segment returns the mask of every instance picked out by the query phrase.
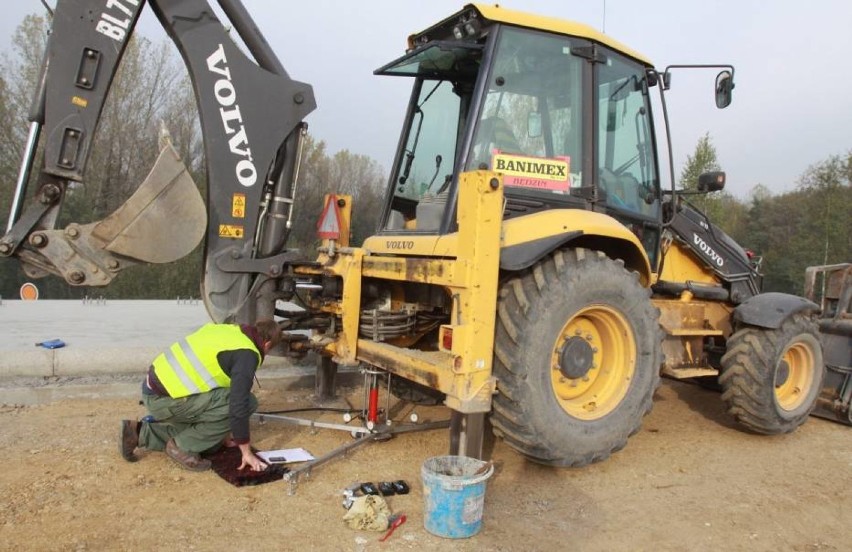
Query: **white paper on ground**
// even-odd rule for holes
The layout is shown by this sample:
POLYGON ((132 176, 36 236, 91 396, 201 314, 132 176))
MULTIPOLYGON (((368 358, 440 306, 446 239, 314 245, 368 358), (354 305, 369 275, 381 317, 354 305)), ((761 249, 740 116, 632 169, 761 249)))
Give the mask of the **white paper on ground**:
POLYGON ((257 452, 257 456, 265 462, 270 463, 282 464, 300 462, 312 460, 315 458, 309 452, 302 448, 291 448, 257 452))

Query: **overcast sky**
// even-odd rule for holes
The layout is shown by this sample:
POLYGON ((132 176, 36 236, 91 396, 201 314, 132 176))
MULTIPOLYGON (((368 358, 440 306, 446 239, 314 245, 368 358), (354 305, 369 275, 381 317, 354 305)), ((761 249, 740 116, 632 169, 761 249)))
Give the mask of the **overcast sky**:
MULTIPOLYGON (((807 167, 832 155, 852 151, 852 70, 845 60, 852 47, 852 0, 707 0, 509 0, 499 3, 504 7, 582 22, 607 33, 652 60, 659 70, 672 63, 730 63, 736 67, 734 101, 725 111, 716 109, 712 98, 714 71, 675 74, 669 97, 676 174, 703 134, 709 131, 723 169, 728 173, 728 191, 743 199, 758 182, 777 193, 792 190, 807 167)), ((409 79, 372 76, 372 71, 403 53, 408 36, 461 9, 463 1, 435 0, 412 2, 400 0, 372 0, 368 2, 243 0, 292 78, 313 84, 319 108, 307 118, 312 135, 326 142, 331 153, 343 149, 372 157, 387 169, 393 156, 411 83, 409 79)), ((3 49, 8 49, 13 30, 25 14, 43 11, 38 0, 4 0, 4 15, 0 20, 3 49)), ((154 41, 166 38, 148 7, 137 30, 154 41)), ((658 112, 658 129, 663 124, 658 112)))

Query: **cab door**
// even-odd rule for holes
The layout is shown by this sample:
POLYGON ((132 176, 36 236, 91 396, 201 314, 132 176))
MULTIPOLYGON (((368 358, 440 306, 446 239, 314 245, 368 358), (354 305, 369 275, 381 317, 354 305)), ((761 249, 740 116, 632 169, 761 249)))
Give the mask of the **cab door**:
POLYGON ((603 55, 595 66, 594 88, 595 92, 594 110, 596 135, 595 156, 597 183, 598 208, 617 219, 630 229, 641 240, 653 267, 656 263, 661 226, 659 176, 649 96, 649 84, 645 66, 612 51, 602 49, 603 55))

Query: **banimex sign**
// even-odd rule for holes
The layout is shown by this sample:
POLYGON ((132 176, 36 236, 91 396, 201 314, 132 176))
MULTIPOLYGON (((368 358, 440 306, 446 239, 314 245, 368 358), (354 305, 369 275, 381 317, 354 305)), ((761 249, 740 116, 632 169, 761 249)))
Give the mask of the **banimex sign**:
POLYGON ((570 187, 570 157, 546 158, 508 154, 495 152, 492 158, 492 170, 504 174, 504 185, 558 191, 568 191, 570 187))

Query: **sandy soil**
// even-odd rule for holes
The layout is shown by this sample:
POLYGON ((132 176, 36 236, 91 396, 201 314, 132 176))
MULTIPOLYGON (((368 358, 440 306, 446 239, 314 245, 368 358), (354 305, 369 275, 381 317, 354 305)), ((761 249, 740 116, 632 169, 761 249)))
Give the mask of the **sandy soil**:
MULTIPOLYGON (((482 532, 469 540, 445 540, 424 531, 420 468, 425 459, 447 451, 447 431, 439 430, 402 435, 383 443, 373 443, 318 469, 289 496, 286 482, 236 489, 211 472, 196 474, 183 471, 160 453, 147 453, 138 463, 125 463, 117 454, 118 419, 144 414, 133 400, 67 400, 41 406, 2 406, 0 415, 0 550, 485 550, 792 550, 849 550, 852 501, 852 429, 814 417, 792 436, 764 437, 740 432, 726 418, 717 395, 694 386, 667 380, 658 393, 655 409, 626 448, 602 464, 575 470, 558 470, 531 464, 499 441, 492 450, 497 469, 487 488, 482 532), (377 542, 380 534, 355 531, 344 525, 340 489, 353 482, 401 479, 411 482, 412 494, 389 498, 390 508, 409 518, 386 543, 377 542)), ((269 421, 252 425, 256 445, 263 449, 303 446, 318 456, 351 440, 347 433, 305 428, 269 421)), ((283 394, 268 385, 258 392, 262 410, 278 410, 309 402, 307 392, 283 394)), ((421 418, 436 420, 447 414, 442 408, 418 409, 421 418)), ((328 421, 340 423, 339 416, 325 416, 328 421)))

